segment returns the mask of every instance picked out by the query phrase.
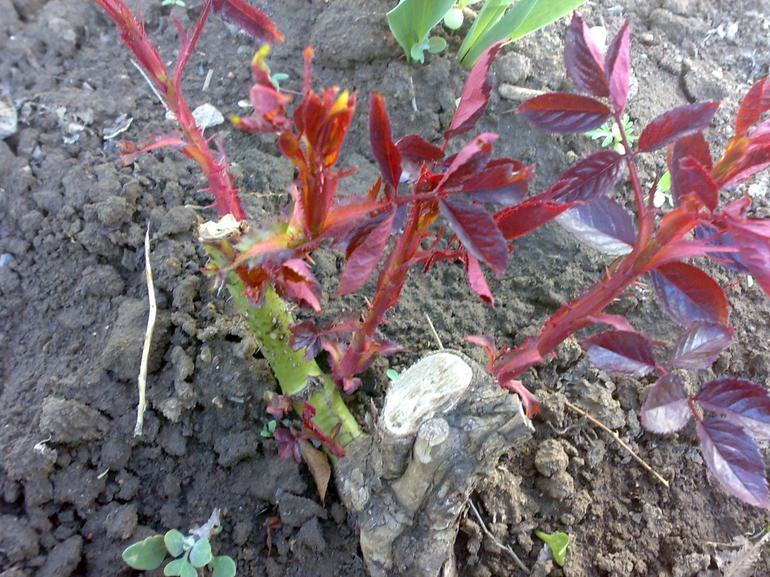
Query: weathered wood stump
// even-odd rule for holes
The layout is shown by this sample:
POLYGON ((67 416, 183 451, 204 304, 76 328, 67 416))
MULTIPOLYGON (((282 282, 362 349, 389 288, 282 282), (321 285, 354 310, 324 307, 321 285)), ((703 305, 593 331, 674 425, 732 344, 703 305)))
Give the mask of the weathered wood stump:
POLYGON ((348 448, 346 457, 339 460, 335 470, 338 490, 348 509, 358 520, 361 548, 371 577, 432 577, 456 575, 453 558, 453 548, 462 511, 477 482, 494 468, 503 452, 532 435, 532 425, 524 414, 518 398, 500 388, 494 380, 473 361, 458 353, 441 351, 425 357, 400 375, 391 385, 374 431, 356 440, 348 448))

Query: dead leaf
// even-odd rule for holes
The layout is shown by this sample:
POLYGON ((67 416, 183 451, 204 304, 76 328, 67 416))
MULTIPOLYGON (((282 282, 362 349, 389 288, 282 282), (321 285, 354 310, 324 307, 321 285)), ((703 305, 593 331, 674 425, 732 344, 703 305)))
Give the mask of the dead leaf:
POLYGON ((331 475, 331 468, 326 453, 317 449, 308 441, 302 440, 300 443, 301 453, 314 479, 322 504, 324 503, 327 490, 331 475))

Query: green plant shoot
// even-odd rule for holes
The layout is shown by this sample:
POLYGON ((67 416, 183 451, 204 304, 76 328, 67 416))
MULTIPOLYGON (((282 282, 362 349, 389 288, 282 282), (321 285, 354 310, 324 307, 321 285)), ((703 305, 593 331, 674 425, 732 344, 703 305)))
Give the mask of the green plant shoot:
POLYGON ((515 41, 551 23, 568 14, 586 1, 584 0, 519 0, 509 9, 514 0, 487 0, 470 29, 458 52, 458 57, 463 67, 470 68, 485 50, 500 40, 515 41))
POLYGON ((429 33, 444 17, 455 4, 455 0, 401 0, 398 5, 387 13, 387 21, 396 39, 410 60, 417 61, 421 63, 424 61, 424 51, 429 48, 429 33))
POLYGON ((555 532, 550 534, 537 530, 535 532, 536 536, 546 544, 551 551, 554 560, 560 567, 564 566, 570 542, 570 536, 564 532, 555 532))

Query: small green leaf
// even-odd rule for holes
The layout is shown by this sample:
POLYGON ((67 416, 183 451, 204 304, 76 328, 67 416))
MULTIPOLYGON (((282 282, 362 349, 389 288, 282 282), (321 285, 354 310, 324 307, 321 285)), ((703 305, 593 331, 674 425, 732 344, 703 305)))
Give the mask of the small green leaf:
POLYGON ((170 577, 177 577, 182 575, 183 567, 186 566, 190 566, 185 556, 184 558, 176 559, 168 563, 164 568, 163 572, 165 576, 170 577))
POLYGON ((445 39, 441 37, 435 36, 431 36, 428 41, 428 49, 430 53, 436 54, 441 52, 446 49, 447 43, 445 39))
POLYGON ((537 530, 535 532, 537 537, 547 544, 551 552, 555 562, 561 567, 563 567, 565 562, 568 549, 570 542, 570 537, 567 533, 561 532, 555 532, 550 534, 537 530))
POLYGON ((209 540, 204 538, 197 541, 190 552, 190 562, 194 567, 199 568, 204 566, 211 562, 212 558, 211 546, 209 540))
POLYGON ((463 11, 459 7, 455 6, 448 11, 444 17, 444 25, 451 30, 458 30, 462 25, 464 20, 464 16, 463 11))
POLYGON ((167 550, 173 557, 179 557, 184 551, 184 545, 185 537, 181 532, 176 529, 172 529, 165 534, 163 539, 167 550))
POLYGON ((391 381, 393 381, 398 378, 399 374, 399 373, 396 369, 390 368, 386 371, 386 374, 387 378, 391 381))
POLYGON ((236 564, 233 559, 228 556, 216 556, 212 561, 211 565, 212 573, 211 577, 234 577, 236 573, 236 564))
POLYGON ((276 72, 270 76, 271 83, 273 84, 276 89, 280 89, 280 83, 288 79, 289 79, 289 74, 280 72, 276 72))
POLYGON ((424 48, 423 44, 416 44, 411 47, 410 51, 410 55, 413 60, 422 63, 424 62, 424 52, 425 48, 424 48))
POLYGON ((387 13, 387 20, 391 31, 403 50, 411 59, 419 62, 423 62, 423 51, 426 45, 431 29, 437 25, 455 3, 455 0, 403 0, 387 13))
POLYGON ((130 546, 123 551, 122 557, 126 564, 134 569, 141 570, 153 570, 159 568, 166 556, 166 548, 164 544, 164 539, 162 535, 156 535, 147 538, 130 546))

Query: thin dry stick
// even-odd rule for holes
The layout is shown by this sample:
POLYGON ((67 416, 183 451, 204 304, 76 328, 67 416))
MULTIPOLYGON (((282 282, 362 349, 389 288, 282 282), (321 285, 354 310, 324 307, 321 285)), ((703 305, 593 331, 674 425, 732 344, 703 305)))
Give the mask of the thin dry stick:
POLYGON ((444 350, 444 347, 440 338, 436 330, 428 313, 424 313, 427 320, 428 324, 440 350, 444 350))
POLYGON ((656 471, 633 450, 628 444, 623 441, 617 433, 592 416, 583 409, 577 406, 565 399, 565 405, 569 408, 587 419, 595 425, 606 432, 638 462, 643 468, 649 472, 668 489, 670 483, 656 471))
POLYGON ((530 570, 527 567, 516 554, 511 547, 503 544, 489 531, 478 510, 470 497, 468 500, 469 505, 481 527, 484 533, 499 547, 510 555, 518 567, 528 575, 530 574, 530 570))
POLYGON ((137 407, 137 418, 134 432, 134 436, 141 436, 143 433, 143 424, 144 414, 146 407, 146 385, 148 362, 155 323, 156 319, 157 309, 151 265, 150 250, 149 223, 148 225, 145 240, 146 281, 148 290, 149 304, 149 313, 142 354, 140 370, 138 380, 139 401, 137 407))
POLYGON ((151 90, 156 97, 166 109, 167 113, 171 112, 166 102, 161 95, 155 86, 152 81, 144 70, 137 62, 132 59, 130 61, 133 66, 137 69, 143 78, 149 86, 151 90))

